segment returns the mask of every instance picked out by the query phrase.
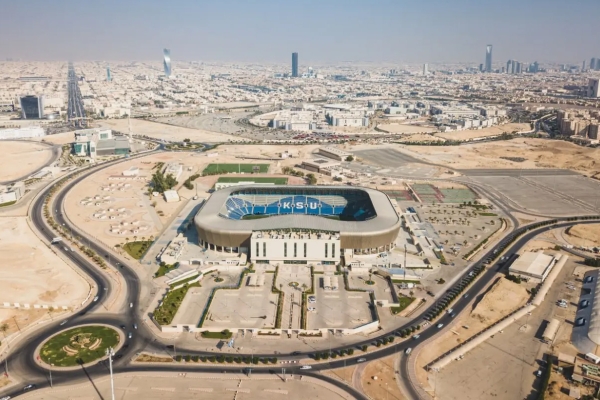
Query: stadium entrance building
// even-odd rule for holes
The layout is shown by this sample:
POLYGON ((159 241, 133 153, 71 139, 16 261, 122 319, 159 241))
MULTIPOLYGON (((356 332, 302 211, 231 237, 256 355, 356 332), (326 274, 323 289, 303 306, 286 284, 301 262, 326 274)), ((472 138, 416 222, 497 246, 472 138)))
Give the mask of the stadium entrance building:
POLYGON ((232 187, 216 191, 207 201, 194 218, 200 245, 207 249, 228 253, 245 253, 255 263, 320 263, 333 264, 338 263, 343 255, 375 254, 392 248, 401 225, 400 220, 389 199, 384 193, 372 189, 336 186, 306 186, 255 185, 232 187))

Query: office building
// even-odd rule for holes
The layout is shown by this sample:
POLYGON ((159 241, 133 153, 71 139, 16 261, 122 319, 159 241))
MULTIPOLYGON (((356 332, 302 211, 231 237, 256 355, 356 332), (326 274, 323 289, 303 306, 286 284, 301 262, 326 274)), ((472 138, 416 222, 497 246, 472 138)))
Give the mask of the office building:
POLYGON ((296 52, 292 53, 292 77, 297 77, 299 76, 298 61, 298 54, 299 53, 296 52))
POLYGON ((512 61, 513 60, 508 60, 506 66, 506 73, 509 74, 511 73, 512 61))
POLYGON ((106 70, 107 74, 107 81, 110 82, 112 81, 112 78, 110 68, 108 65, 106 70))
POLYGON ((166 77, 170 77, 172 72, 171 67, 171 61, 170 50, 168 49, 163 49, 163 60, 164 72, 166 77))
POLYGON ((588 97, 596 98, 600 97, 599 89, 599 85, 600 79, 598 78, 591 78, 593 79, 589 79, 588 83, 587 94, 588 97))
POLYGON ((39 119, 43 118, 43 100, 42 96, 31 96, 20 97, 20 102, 22 117, 24 119, 39 119))
POLYGON ((423 67, 423 75, 428 75, 428 64, 424 64, 423 67))
POLYGON ((596 58, 592 58, 590 61, 589 71, 590 70, 595 70, 596 68, 597 59, 596 58))
POLYGON ((483 63, 479 65, 479 71, 482 72, 484 71, 484 65, 483 63))
POLYGON ((585 72, 586 68, 586 61, 584 60, 582 64, 582 67, 581 72, 585 72))
POLYGON ((489 72, 488 73, 492 72, 492 45, 487 45, 486 48, 485 70, 485 72, 489 72))
POLYGON ((97 156, 118 155, 125 155, 129 153, 130 149, 129 139, 124 136, 113 136, 111 130, 96 128, 92 128, 75 131, 75 142, 72 143, 72 153, 77 156, 93 158, 97 156))

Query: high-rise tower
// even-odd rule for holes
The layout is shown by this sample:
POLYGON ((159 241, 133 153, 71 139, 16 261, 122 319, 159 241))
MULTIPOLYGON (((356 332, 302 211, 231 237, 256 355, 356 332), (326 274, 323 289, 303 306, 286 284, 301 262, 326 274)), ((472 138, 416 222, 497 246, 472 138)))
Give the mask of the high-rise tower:
POLYGON ((296 52, 292 53, 292 77, 297 77, 299 76, 298 69, 298 54, 299 53, 296 52))
POLYGON ((424 64, 423 67, 423 75, 428 75, 428 64, 424 64))
POLYGON ((490 44, 486 46, 486 51, 485 68, 485 72, 489 72, 488 73, 492 72, 492 45, 490 44))
POLYGON ((170 50, 165 48, 164 50, 163 48, 163 60, 164 72, 166 77, 170 77, 171 75, 171 61, 170 50))
POLYGON ((112 80, 112 78, 110 68, 108 65, 106 69, 107 77, 107 82, 111 82, 112 80))

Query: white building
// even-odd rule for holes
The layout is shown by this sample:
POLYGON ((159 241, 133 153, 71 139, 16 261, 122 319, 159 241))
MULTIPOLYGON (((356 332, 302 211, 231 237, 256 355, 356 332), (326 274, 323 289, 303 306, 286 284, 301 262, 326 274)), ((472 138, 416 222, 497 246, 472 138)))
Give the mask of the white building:
POLYGON ((163 193, 165 200, 167 203, 178 202, 180 201, 180 199, 176 190, 168 190, 163 193))
POLYGON ((38 126, 33 126, 31 127, 27 127, 11 129, 0 129, 0 139, 18 139, 25 138, 42 137, 46 135, 44 129, 38 126))
POLYGON ((509 273, 536 282, 543 282, 550 272, 558 260, 554 257, 549 255, 545 255, 542 251, 537 252, 526 252, 513 262, 509 269, 509 273))
POLYGON ((183 167, 182 164, 176 163, 169 163, 165 166, 164 173, 165 176, 169 174, 173 175, 173 177, 177 180, 183 171, 183 167))
POLYGON ((260 263, 307 264, 312 263, 321 264, 337 264, 341 256, 340 237, 339 233, 333 232, 314 232, 305 231, 283 232, 275 231, 253 231, 251 238, 251 245, 250 249, 252 256, 256 263, 260 263))

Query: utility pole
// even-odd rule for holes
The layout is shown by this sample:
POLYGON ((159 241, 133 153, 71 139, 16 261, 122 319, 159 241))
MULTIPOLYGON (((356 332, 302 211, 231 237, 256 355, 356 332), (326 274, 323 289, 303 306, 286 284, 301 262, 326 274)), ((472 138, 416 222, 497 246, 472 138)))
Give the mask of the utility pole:
POLYGON ((112 357, 115 355, 111 346, 110 348, 106 349, 106 355, 108 356, 109 364, 110 375, 111 389, 111 400, 115 400, 114 383, 113 376, 112 361, 112 357))

